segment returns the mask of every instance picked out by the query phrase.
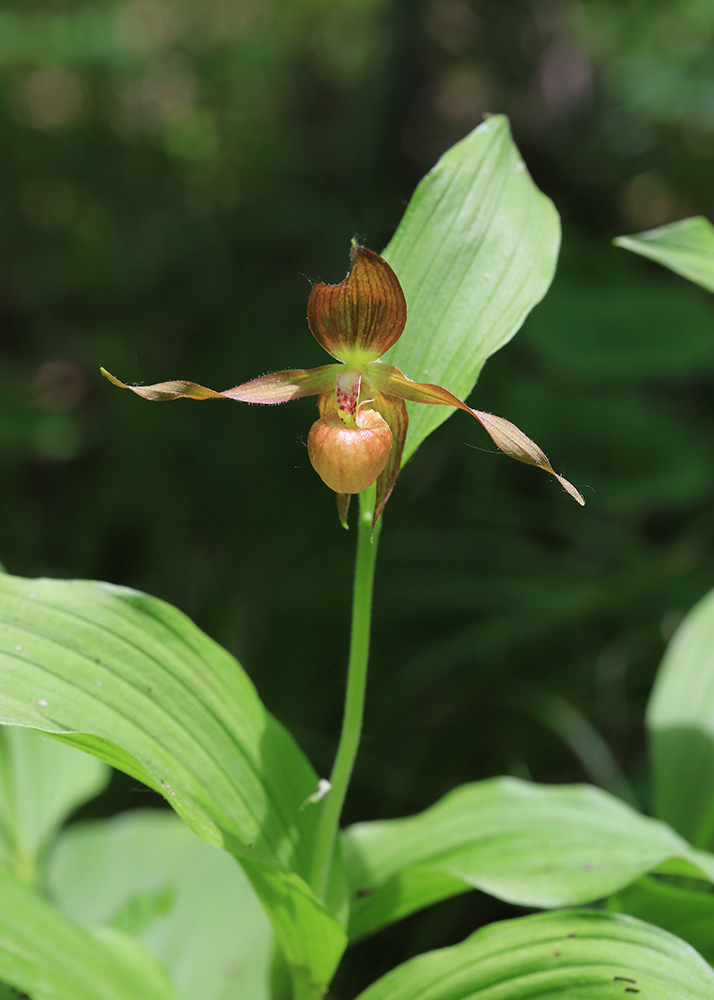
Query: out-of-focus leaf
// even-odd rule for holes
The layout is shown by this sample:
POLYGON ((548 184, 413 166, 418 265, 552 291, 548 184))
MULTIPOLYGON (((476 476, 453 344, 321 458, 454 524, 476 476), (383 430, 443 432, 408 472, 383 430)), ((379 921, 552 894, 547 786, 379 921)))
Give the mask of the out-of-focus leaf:
POLYGON ((452 1000, 456 998, 512 1000, 553 1000, 568 997, 579 1000, 601 1000, 638 995, 649 1000, 699 1000, 714 995, 714 970, 687 944, 660 929, 631 918, 597 912, 567 911, 520 918, 486 926, 457 946, 422 955, 394 969, 360 995, 359 1000, 452 1000))
POLYGON ((590 786, 540 786, 508 777, 461 786, 420 815, 391 821, 356 824, 344 832, 345 865, 353 898, 349 934, 356 939, 431 903, 473 886, 514 904, 546 908, 587 903, 611 894, 660 866, 714 881, 714 856, 695 851, 666 824, 647 818, 607 793, 590 786))
POLYGON ((48 858, 46 881, 50 892, 68 918, 86 925, 113 923, 136 935, 149 952, 167 968, 178 994, 187 999, 220 1000, 229 996, 238 1000, 266 1000, 272 937, 272 929, 249 883, 233 859, 201 841, 172 812, 134 811, 113 819, 73 825, 63 832, 48 858))
POLYGON ((714 891, 703 892, 668 883, 652 877, 645 877, 617 894, 607 905, 611 911, 626 913, 657 925, 690 943, 710 964, 714 964, 714 891))
POLYGON ((299 807, 316 788, 317 776, 288 733, 268 714, 239 664, 176 609, 156 599, 124 588, 82 581, 28 580, 3 575, 0 579, 0 722, 44 730, 119 767, 163 794, 185 821, 207 842, 230 851, 243 862, 274 923, 280 944, 292 963, 298 999, 318 996, 332 977, 346 940, 337 918, 305 884, 317 812, 299 807))
POLYGON ((711 847, 714 840, 714 591, 710 591, 688 614, 675 634, 663 657, 648 706, 646 720, 650 736, 650 747, 653 777, 653 797, 655 814, 665 820, 698 847, 711 847))
POLYGON ((579 390, 592 386, 615 390, 619 394, 632 391, 645 380, 657 383, 714 374, 711 304, 709 298, 684 283, 666 281, 655 284, 649 276, 628 275, 625 281, 586 280, 557 282, 539 307, 528 318, 524 334, 529 349, 537 355, 538 366, 555 373, 563 385, 577 384, 579 390))
POLYGON ((165 971, 136 941, 108 928, 92 933, 72 923, 7 869, 0 869, 0 979, 31 995, 34 1000, 145 1000, 177 1000, 165 971))
MULTIPOLYGON (((469 395, 487 358, 512 338, 529 312, 547 292, 555 270, 560 238, 559 218, 551 202, 535 187, 511 138, 506 117, 493 116, 445 153, 416 189, 405 214, 384 254, 400 279, 408 304, 407 326, 399 342, 386 354, 383 360, 400 368, 409 379, 440 384, 464 400, 469 395)), ((404 453, 405 463, 422 441, 455 411, 446 406, 409 405, 410 423, 404 453)))
POLYGON ((631 236, 621 236, 614 239, 615 244, 658 262, 710 291, 714 291, 714 227, 704 216, 696 216, 631 236))
POLYGON ((638 803, 634 791, 625 777, 615 756, 596 728, 569 700, 534 684, 522 683, 519 690, 512 695, 512 704, 525 714, 532 716, 550 730, 570 748, 588 776, 595 784, 636 808, 638 803))
POLYGON ((16 872, 28 882, 34 881, 40 856, 63 821, 75 808, 97 795, 104 788, 109 776, 109 768, 98 760, 28 729, 6 727, 0 730, 0 856, 13 866, 16 872))

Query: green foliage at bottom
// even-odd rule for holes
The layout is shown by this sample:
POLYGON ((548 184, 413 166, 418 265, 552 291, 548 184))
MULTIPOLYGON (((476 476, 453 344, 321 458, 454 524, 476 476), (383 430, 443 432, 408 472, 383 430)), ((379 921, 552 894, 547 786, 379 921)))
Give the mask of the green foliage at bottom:
POLYGON ((460 945, 417 957, 389 973, 360 995, 359 1000, 512 1000, 558 1000, 565 997, 581 1000, 611 1000, 639 995, 645 1000, 697 1000, 714 995, 714 971, 690 946, 667 933, 635 919, 590 911, 567 911, 544 914, 493 924, 475 933, 460 945))

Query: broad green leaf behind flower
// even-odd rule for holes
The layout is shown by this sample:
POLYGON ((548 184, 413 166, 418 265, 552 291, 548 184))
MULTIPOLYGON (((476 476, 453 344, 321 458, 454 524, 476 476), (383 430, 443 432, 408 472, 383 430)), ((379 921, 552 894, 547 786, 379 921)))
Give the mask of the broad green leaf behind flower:
MULTIPOLYGON (((560 244, 559 217, 551 201, 536 188, 511 137, 508 121, 504 116, 493 116, 444 154, 419 185, 384 255, 399 277, 407 301, 408 315, 405 332, 382 360, 399 368, 412 380, 440 384, 463 400, 469 395, 487 358, 512 338, 532 308, 542 299, 553 278, 560 244)), ((415 452, 421 442, 455 411, 447 407, 408 405, 410 423, 403 456, 403 463, 415 452)))

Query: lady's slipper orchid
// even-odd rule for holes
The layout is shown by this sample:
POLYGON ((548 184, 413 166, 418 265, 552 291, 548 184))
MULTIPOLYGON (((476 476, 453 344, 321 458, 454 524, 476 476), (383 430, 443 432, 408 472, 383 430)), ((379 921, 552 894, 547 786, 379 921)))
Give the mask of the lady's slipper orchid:
POLYGON ((150 400, 227 398, 239 401, 272 405, 316 393, 320 417, 313 425, 308 438, 308 452, 311 463, 326 484, 337 493, 340 519, 345 528, 350 497, 376 482, 376 500, 373 523, 377 521, 391 493, 399 471, 408 423, 406 401, 451 406, 467 411, 481 423, 499 449, 511 457, 550 472, 581 505, 585 502, 576 488, 555 472, 542 450, 513 424, 502 418, 472 409, 441 386, 414 382, 397 369, 378 360, 399 339, 405 327, 407 312, 405 297, 395 273, 379 255, 353 243, 351 270, 339 285, 314 285, 308 301, 308 322, 314 338, 338 362, 309 370, 288 370, 265 375, 221 393, 187 381, 171 381, 148 386, 126 385, 101 369, 112 382, 150 400))

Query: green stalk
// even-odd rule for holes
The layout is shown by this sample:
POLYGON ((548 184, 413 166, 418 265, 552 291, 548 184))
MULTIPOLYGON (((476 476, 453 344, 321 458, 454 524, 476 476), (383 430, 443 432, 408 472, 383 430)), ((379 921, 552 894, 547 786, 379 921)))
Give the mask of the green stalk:
POLYGON ((341 813, 361 737, 369 653, 373 585, 378 539, 381 523, 381 517, 372 536, 372 521, 376 492, 374 486, 359 495, 360 507, 352 609, 352 618, 347 683, 342 730, 330 780, 331 788, 323 803, 316 833, 310 880, 311 886, 320 899, 326 898, 341 813))

